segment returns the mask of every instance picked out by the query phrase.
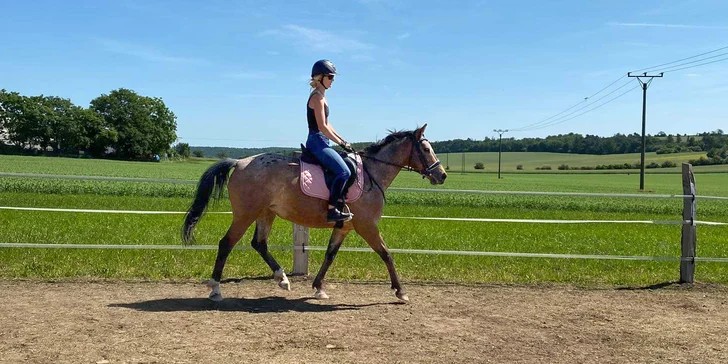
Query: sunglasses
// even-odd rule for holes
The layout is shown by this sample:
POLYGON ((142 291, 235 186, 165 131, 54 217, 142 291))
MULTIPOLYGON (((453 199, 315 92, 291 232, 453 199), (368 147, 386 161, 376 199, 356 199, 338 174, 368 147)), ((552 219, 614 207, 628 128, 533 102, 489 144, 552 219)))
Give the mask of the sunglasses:
POLYGON ((334 75, 325 75, 326 78, 330 80, 334 80, 334 75))

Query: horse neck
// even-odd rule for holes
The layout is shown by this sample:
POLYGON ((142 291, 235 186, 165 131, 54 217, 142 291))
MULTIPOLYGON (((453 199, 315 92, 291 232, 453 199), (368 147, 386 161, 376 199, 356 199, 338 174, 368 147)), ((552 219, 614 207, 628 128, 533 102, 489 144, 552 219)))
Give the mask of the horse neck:
POLYGON ((367 172, 380 184, 382 188, 386 190, 391 184, 402 169, 397 165, 403 166, 409 162, 409 153, 403 152, 409 150, 410 143, 407 141, 400 141, 385 146, 380 150, 372 155, 372 157, 396 165, 390 165, 374 161, 371 161, 367 172))

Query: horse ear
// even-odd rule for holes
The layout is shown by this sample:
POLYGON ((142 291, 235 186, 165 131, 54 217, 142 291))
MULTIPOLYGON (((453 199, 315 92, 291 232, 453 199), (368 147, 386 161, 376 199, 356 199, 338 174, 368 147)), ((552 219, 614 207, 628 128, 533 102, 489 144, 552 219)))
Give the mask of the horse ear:
POLYGON ((423 126, 415 131, 415 136, 416 140, 420 140, 423 137, 426 126, 427 128, 427 124, 426 122, 423 126))

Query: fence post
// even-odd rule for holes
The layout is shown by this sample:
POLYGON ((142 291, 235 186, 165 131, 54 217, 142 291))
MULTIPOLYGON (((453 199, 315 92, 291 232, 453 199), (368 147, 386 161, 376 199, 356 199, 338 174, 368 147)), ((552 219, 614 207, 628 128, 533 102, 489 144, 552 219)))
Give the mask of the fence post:
POLYGON ((309 230, 307 227, 298 225, 294 223, 293 226, 293 253, 294 251, 293 260, 293 275, 308 275, 309 254, 307 248, 309 241, 309 230))
POLYGON ((682 259, 680 265, 680 283, 694 283, 694 278, 696 247, 696 200, 695 196, 696 192, 695 180, 692 165, 687 163, 682 163, 682 172, 683 195, 693 196, 684 198, 682 233, 681 243, 682 259))

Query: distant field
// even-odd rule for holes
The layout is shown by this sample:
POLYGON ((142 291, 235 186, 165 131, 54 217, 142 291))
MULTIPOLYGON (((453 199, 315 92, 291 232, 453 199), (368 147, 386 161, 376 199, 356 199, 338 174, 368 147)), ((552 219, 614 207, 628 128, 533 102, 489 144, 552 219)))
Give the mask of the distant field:
MULTIPOLYGON (((70 175, 77 175, 171 179, 197 180, 208 166, 214 163, 215 159, 202 159, 192 158, 185 161, 163 162, 135 162, 95 159, 17 156, 0 155, 0 172, 70 175)), ((634 163, 639 161, 639 154, 609 155, 582 155, 551 153, 503 153, 502 173, 634 173, 638 170, 562 171, 556 170, 560 164, 578 167, 583 166, 595 166, 601 164, 613 164, 634 163), (538 171, 534 168, 550 165, 553 171, 538 171), (523 164, 523 171, 515 169, 518 164, 523 164)), ((498 153, 465 153, 465 169, 462 168, 462 153, 447 153, 438 155, 444 165, 449 167, 449 172, 498 172, 498 153), (477 170, 473 168, 478 161, 484 164, 485 170, 477 170)), ((703 153, 686 153, 659 155, 649 152, 646 156, 647 164, 654 162, 660 163, 668 159, 678 164, 677 168, 646 169, 648 173, 681 173, 680 163, 706 155, 703 153)), ((695 173, 710 172, 728 172, 728 165, 695 166, 695 173)))
MULTIPOLYGON (((640 159, 640 153, 627 154, 595 155, 529 152, 528 152, 511 152, 502 154, 501 169, 505 173, 541 172, 536 170, 536 167, 551 166, 553 172, 561 172, 556 169, 561 165, 565 164, 571 167, 578 167, 587 166, 594 167, 598 165, 611 164, 638 163, 640 159), (516 170, 519 164, 523 165, 523 171, 516 170)), ((446 153, 438 155, 443 164, 450 167, 450 171, 456 172, 460 171, 473 172, 498 172, 498 152, 478 152, 476 153, 465 153, 465 166, 463 170, 463 153, 446 153), (474 167, 477 162, 484 163, 485 170, 476 170, 474 167)), ((681 163, 707 155, 703 152, 698 152, 667 154, 659 155, 653 152, 646 154, 646 164, 653 162, 660 164, 665 161, 671 161, 676 163, 679 167, 664 169, 648 169, 649 173, 672 172, 679 172, 681 163)), ((696 167, 696 171, 728 172, 728 165, 718 165, 714 166, 696 167)), ((572 173, 589 172, 589 171, 563 171, 572 173)), ((613 171, 591 171, 597 173, 611 172, 613 171)), ((626 170, 615 170, 619 173, 626 173, 626 170)))

